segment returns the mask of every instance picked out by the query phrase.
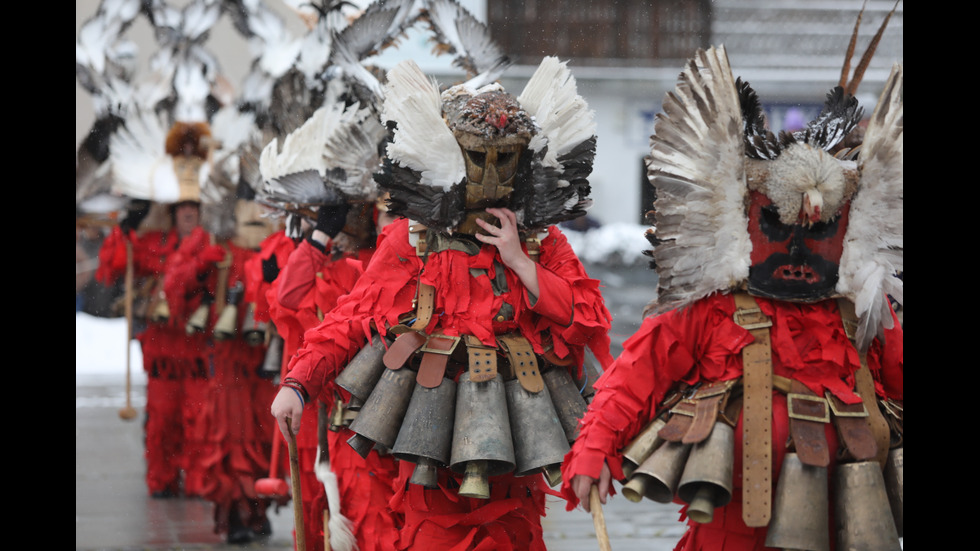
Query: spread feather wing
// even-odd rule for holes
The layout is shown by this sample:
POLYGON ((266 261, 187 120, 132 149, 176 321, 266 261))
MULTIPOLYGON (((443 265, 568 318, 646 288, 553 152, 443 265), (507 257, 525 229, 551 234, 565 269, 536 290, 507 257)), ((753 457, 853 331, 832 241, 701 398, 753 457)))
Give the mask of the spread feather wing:
POLYGON ((903 282, 895 275, 903 271, 903 170, 904 148, 903 119, 903 66, 895 64, 869 122, 861 148, 858 161, 861 176, 859 190, 852 201, 851 212, 841 260, 840 277, 837 290, 853 301, 860 320, 857 335, 857 346, 865 351, 875 336, 882 336, 884 329, 892 327, 891 307, 885 295, 891 295, 898 303, 903 303, 903 282))
POLYGON ((496 80, 511 63, 510 59, 492 39, 488 27, 477 19, 455 0, 427 0, 425 17, 437 43, 436 49, 437 53, 447 52, 455 56, 453 64, 465 71, 470 79, 466 84, 469 89, 477 89, 496 80))
POLYGON ((388 73, 382 115, 383 122, 394 121, 397 125, 394 131, 393 141, 388 148, 388 156, 395 162, 421 174, 421 184, 448 191, 453 185, 462 181, 465 176, 465 161, 455 138, 442 118, 442 102, 436 82, 426 76, 414 61, 408 60, 399 63, 388 73))
POLYGON ((550 56, 544 58, 518 98, 518 102, 535 120, 539 130, 528 145, 533 155, 531 187, 519 193, 522 212, 518 213, 524 227, 538 227, 574 218, 584 213, 591 205, 589 180, 596 147, 596 125, 594 113, 577 91, 576 81, 566 63, 550 56))
POLYGON ((164 203, 175 202, 179 196, 178 180, 173 167, 172 159, 164 150, 167 128, 167 123, 152 110, 140 109, 134 107, 126 118, 125 126, 112 135, 109 148, 110 154, 109 159, 112 169, 112 192, 136 199, 143 199, 164 203))
POLYGON ((647 159, 648 177, 657 190, 655 213, 657 245, 653 253, 659 277, 659 312, 685 305, 719 290, 729 289, 748 276, 751 246, 746 230, 747 221, 742 202, 746 191, 742 119, 737 90, 724 46, 699 51, 681 74, 675 90, 667 94, 663 103, 663 112, 657 115, 654 134, 651 138, 651 153, 647 159))
POLYGON ((319 109, 301 126, 284 139, 281 151, 278 150, 278 140, 274 139, 264 148, 260 157, 259 166, 262 177, 265 182, 264 192, 268 199, 273 201, 313 205, 318 205, 338 197, 335 192, 329 198, 323 180, 328 168, 323 155, 323 148, 330 126, 338 121, 340 113, 331 106, 324 106, 319 109))
POLYGON ((325 174, 328 183, 338 188, 349 198, 365 200, 373 200, 377 195, 377 187, 372 174, 379 169, 380 161, 379 147, 387 137, 387 132, 374 109, 353 104, 345 109, 340 115, 338 123, 331 128, 324 144, 323 155, 326 165, 331 169, 325 174))

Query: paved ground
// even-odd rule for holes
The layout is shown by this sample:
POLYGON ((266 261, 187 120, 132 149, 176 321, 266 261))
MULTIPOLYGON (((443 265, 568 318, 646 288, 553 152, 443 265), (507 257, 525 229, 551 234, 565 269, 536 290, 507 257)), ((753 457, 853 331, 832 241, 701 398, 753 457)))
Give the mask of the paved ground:
MULTIPOLYGON (((228 546, 213 531, 211 503, 198 499, 151 499, 147 497, 143 479, 144 471, 141 420, 122 421, 116 412, 125 404, 124 376, 115 377, 87 375, 76 379, 76 548, 80 551, 195 550, 263 549, 277 551, 291 551, 293 516, 291 504, 271 513, 273 533, 267 540, 244 546, 228 546)), ((684 530, 677 520, 677 506, 659 504, 648 501, 637 504, 616 495, 604 509, 611 547, 615 551, 670 551, 684 530)), ((615 321, 612 331, 614 353, 637 325, 642 307, 653 294, 655 274, 647 269, 622 269, 590 267, 590 273, 605 284, 603 291, 615 321)), ((549 550, 591 551, 599 549, 591 516, 581 510, 566 512, 563 503, 555 498, 543 523, 549 550)), ((132 402, 137 408, 144 403, 144 388, 138 385, 133 388, 132 402)))

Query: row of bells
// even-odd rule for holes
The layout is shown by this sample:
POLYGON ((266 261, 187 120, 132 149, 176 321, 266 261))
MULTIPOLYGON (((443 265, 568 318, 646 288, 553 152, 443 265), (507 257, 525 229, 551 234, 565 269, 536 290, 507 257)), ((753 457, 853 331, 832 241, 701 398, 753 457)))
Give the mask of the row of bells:
MULTIPOLYGON (((240 332, 247 345, 256 346, 263 344, 266 339, 267 323, 255 321, 255 305, 251 303, 247 304, 245 313, 240 329, 238 325, 238 305, 229 301, 222 309, 213 329, 214 338, 218 340, 231 340, 240 332)), ((185 327, 187 335, 206 332, 212 304, 205 300, 189 317, 185 327)), ((166 299, 158 301, 151 315, 151 322, 162 323, 168 321, 170 317, 170 310, 166 299)))
MULTIPOLYGON (((829 551, 831 529, 836 534, 836 550, 884 551, 901 549, 900 538, 903 534, 903 447, 891 449, 885 468, 875 461, 844 463, 836 465, 833 488, 835 519, 831 528, 828 469, 803 464, 795 453, 786 453, 777 485, 766 542, 766 547, 812 551, 829 551)), ((734 454, 734 429, 728 423, 716 422, 708 438, 698 443, 688 444, 663 440, 657 434, 664 425, 663 419, 649 425, 623 452, 623 468, 627 478, 622 490, 623 496, 636 503, 646 498, 661 503, 671 503, 675 497, 688 504, 687 516, 696 523, 710 523, 714 518, 714 509, 727 505, 732 498, 734 454)))
POLYGON ((389 450, 395 457, 416 464, 410 483, 430 488, 437 488, 438 468, 447 468, 463 476, 459 491, 460 496, 489 499, 489 477, 509 473, 524 476, 542 473, 550 485, 554 486, 561 481, 560 465, 576 436, 578 421, 585 412, 586 402, 565 368, 553 368, 543 373, 544 388, 537 393, 526 391, 517 379, 505 381, 499 376, 487 381, 471 382, 468 372, 461 373, 458 381, 446 377, 433 389, 416 383, 416 372, 408 367, 389 369, 383 363, 385 348, 381 338, 375 338, 373 344, 364 347, 336 379, 337 385, 351 393, 352 399, 347 408, 359 410, 349 426, 354 435, 347 442, 364 458, 375 446, 389 450))

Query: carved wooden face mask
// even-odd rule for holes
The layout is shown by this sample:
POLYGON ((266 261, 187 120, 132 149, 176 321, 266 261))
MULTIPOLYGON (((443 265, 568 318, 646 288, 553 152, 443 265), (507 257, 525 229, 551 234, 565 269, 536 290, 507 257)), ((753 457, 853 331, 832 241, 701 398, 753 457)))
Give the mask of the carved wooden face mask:
POLYGON ((784 224, 770 198, 758 192, 751 192, 749 210, 749 234, 752 242, 751 263, 749 274, 749 292, 754 295, 793 301, 812 302, 829 298, 834 295, 839 276, 840 261, 843 248, 843 240, 847 226, 850 202, 845 203, 838 214, 826 221, 807 223, 802 215, 794 224, 784 224))

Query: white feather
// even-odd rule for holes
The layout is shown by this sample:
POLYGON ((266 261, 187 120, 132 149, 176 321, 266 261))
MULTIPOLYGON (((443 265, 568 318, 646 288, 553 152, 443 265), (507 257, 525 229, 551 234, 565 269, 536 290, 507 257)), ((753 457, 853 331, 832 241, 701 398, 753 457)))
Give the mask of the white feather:
POLYGON ((577 94, 576 80, 567 67, 567 62, 559 62, 558 58, 550 56, 544 58, 518 98, 520 105, 531 114, 540 128, 540 133, 530 145, 532 149, 539 150, 546 144, 548 149, 543 161, 544 166, 560 168, 557 157, 566 153, 576 146, 595 135, 596 127, 594 112, 590 110, 584 99, 577 94))
POLYGON ((352 529, 351 521, 342 514, 340 497, 336 474, 332 472, 328 459, 321 461, 321 451, 318 445, 315 466, 315 474, 318 480, 324 484, 329 515, 327 527, 330 535, 330 547, 332 551, 350 551, 358 547, 352 529))
POLYGON ((278 151, 278 140, 274 139, 268 143, 261 153, 259 168, 263 179, 267 181, 289 174, 310 170, 315 170, 323 177, 328 167, 323 156, 323 145, 331 126, 339 121, 341 112, 331 105, 318 108, 305 123, 287 136, 283 141, 281 152, 278 151))
POLYGON ((860 321, 857 336, 859 350, 867 349, 874 337, 882 335, 884 329, 892 327, 892 311, 886 295, 892 295, 899 303, 903 303, 903 282, 894 275, 904 270, 903 217, 903 182, 904 151, 903 96, 904 79, 903 66, 895 64, 868 124, 859 158, 861 177, 858 192, 852 201, 850 216, 841 261, 837 290, 855 303, 855 309, 860 321))
POLYGON ((655 254, 660 278, 660 310, 684 305, 717 291, 731 288, 748 277, 751 247, 743 204, 746 188, 740 104, 724 46, 701 51, 683 72, 675 91, 664 99, 664 114, 657 118, 648 165, 650 179, 658 188, 657 217, 657 237, 667 242, 657 247, 655 254), (696 60, 704 69, 695 66, 696 60))
POLYGON ((112 192, 133 198, 169 203, 176 201, 180 195, 177 177, 174 171, 172 159, 165 151, 166 128, 163 121, 151 111, 135 111, 126 120, 126 126, 110 138, 110 161, 113 179, 112 192))
POLYGON ((392 160, 421 173, 421 184, 447 189, 465 178, 465 162, 457 141, 442 118, 441 107, 441 96, 435 81, 427 77, 413 60, 406 60, 399 63, 388 73, 382 115, 382 121, 396 121, 393 143, 388 146, 388 155, 392 160))

